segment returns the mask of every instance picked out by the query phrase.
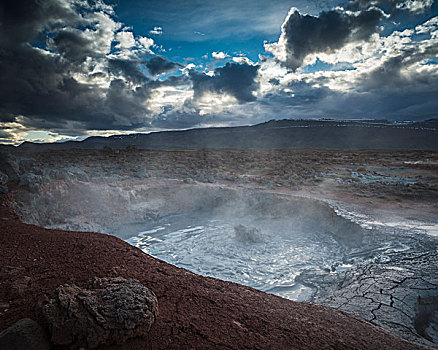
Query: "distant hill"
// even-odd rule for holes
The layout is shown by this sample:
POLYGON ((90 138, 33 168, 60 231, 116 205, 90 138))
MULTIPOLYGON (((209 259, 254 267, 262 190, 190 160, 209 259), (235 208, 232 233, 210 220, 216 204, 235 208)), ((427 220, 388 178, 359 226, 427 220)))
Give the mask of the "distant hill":
POLYGON ((204 128, 176 131, 169 131, 106 137, 90 137, 82 141, 70 141, 62 143, 52 143, 40 144, 28 142, 21 144, 18 148, 23 150, 62 149, 80 148, 85 149, 98 149, 106 146, 118 149, 133 146, 142 149, 206 148, 266 148, 271 149, 294 148, 362 149, 392 149, 403 150, 422 149, 434 150, 438 149, 438 119, 413 122, 392 122, 385 120, 353 120, 343 121, 325 119, 321 120, 274 120, 252 126, 211 128, 204 128))

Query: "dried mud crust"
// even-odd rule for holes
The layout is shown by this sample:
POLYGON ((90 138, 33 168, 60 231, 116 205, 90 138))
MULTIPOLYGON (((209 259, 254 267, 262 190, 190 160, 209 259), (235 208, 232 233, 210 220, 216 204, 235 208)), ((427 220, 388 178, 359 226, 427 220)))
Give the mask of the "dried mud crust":
POLYGON ((324 296, 313 301, 317 303, 348 312, 372 323, 391 330, 403 338, 418 342, 436 348, 437 329, 438 299, 438 252, 435 248, 429 252, 402 255, 389 264, 371 264, 359 266, 343 273, 337 286, 327 284, 327 290, 321 289, 320 294, 324 296))
POLYGON ((418 349, 422 347, 397 338, 366 322, 332 309, 305 303, 297 303, 236 284, 199 276, 153 258, 115 237, 96 233, 84 233, 44 229, 36 226, 24 224, 9 210, 3 194, 0 205, 0 242, 2 249, 0 264, 3 271, 0 277, 0 330, 4 329, 23 317, 28 317, 36 320, 48 329, 41 312, 41 302, 51 294, 60 284, 75 284, 84 288, 90 278, 111 276, 137 279, 156 294, 160 308, 160 313, 147 338, 137 338, 129 340, 121 346, 106 346, 101 349, 402 349, 418 349), (14 293, 10 294, 11 286, 17 281, 25 281, 19 284, 14 293))

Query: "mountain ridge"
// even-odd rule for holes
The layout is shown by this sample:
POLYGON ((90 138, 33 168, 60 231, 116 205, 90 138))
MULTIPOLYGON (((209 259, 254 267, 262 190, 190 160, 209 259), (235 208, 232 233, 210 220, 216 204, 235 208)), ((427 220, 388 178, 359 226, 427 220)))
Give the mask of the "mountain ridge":
POLYGON ((147 134, 138 133, 126 135, 98 136, 91 136, 81 141, 68 141, 60 143, 41 143, 25 142, 16 147, 21 150, 44 149, 70 149, 74 148, 91 149, 98 149, 106 146, 111 148, 120 149, 132 146, 141 149, 207 148, 235 148, 239 149, 258 148, 286 149, 293 148, 363 149, 396 149, 400 150, 425 149, 438 149, 438 118, 412 122, 393 122, 385 120, 342 120, 324 119, 316 120, 294 119, 272 120, 251 126, 217 127, 152 132, 147 134))

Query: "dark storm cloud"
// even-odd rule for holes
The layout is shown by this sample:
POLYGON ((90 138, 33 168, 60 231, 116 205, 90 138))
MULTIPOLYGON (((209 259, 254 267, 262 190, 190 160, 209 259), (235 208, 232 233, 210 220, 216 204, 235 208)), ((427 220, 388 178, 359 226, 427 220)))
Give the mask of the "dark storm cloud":
POLYGON ((335 93, 323 85, 314 86, 315 82, 310 83, 305 81, 294 81, 284 86, 287 90, 283 89, 265 95, 259 102, 267 112, 264 113, 275 115, 279 115, 285 118, 290 117, 294 118, 299 117, 320 117, 324 110, 321 106, 325 100, 335 93))
MULTIPOLYGON (((62 90, 62 85, 65 77, 64 73, 69 71, 69 64, 63 61, 58 57, 43 54, 39 51, 29 46, 19 45, 13 49, 0 51, 0 120, 3 121, 11 120, 10 115, 25 115, 31 112, 35 109, 44 108, 41 104, 45 105, 43 101, 46 94, 49 98, 51 92, 58 90, 62 90)), ((50 101, 52 106, 56 101, 54 95, 54 100, 50 101)))
POLYGON ((129 78, 129 80, 138 83, 143 83, 149 80, 146 77, 139 67, 140 62, 137 60, 115 59, 109 59, 108 62, 110 71, 116 74, 120 74, 124 76, 129 78))
POLYGON ((388 59, 369 73, 363 77, 363 85, 372 88, 379 89, 383 87, 394 87, 401 86, 405 88, 427 84, 432 86, 438 84, 438 79, 436 74, 431 74, 427 71, 423 71, 416 69, 408 69, 413 65, 428 59, 432 59, 438 56, 438 47, 432 44, 421 48, 410 48, 402 50, 399 54, 388 59))
POLYGON ((154 56, 156 57, 152 57, 147 63, 146 66, 151 74, 154 75, 170 72, 174 70, 179 67, 183 67, 180 64, 173 62, 168 61, 167 59, 161 56, 154 56))
POLYGON ((293 86, 294 96, 282 91, 275 94, 268 94, 259 100, 259 113, 279 118, 320 118, 327 117, 338 119, 373 118, 377 119, 382 118, 390 120, 414 120, 430 118, 436 116, 432 111, 438 110, 438 101, 435 97, 438 93, 437 85, 419 85, 407 87, 392 88, 388 87, 374 90, 370 90, 363 87, 358 91, 349 93, 332 90, 324 86, 318 87, 304 83, 293 86))
POLYGON ((259 68, 260 67, 246 64, 228 63, 224 67, 216 68, 214 72, 214 76, 210 76, 200 72, 193 70, 190 71, 190 77, 193 84, 193 87, 195 98, 202 96, 205 92, 225 93, 235 97, 240 102, 246 102, 255 100, 253 93, 258 87, 258 85, 255 79, 259 68))
POLYGON ((6 140, 12 137, 13 135, 10 133, 4 130, 1 130, 0 128, 0 139, 2 139, 6 140))
POLYGON ((205 116, 201 116, 198 111, 193 111, 187 112, 177 111, 173 110, 170 105, 169 108, 164 110, 165 112, 157 116, 152 120, 151 124, 153 127, 167 129, 186 129, 198 126, 203 122, 205 122, 205 116))
POLYGON ((313 53, 324 52, 332 52, 343 47, 347 43, 366 40, 376 31, 377 26, 383 15, 382 11, 375 9, 369 9, 356 14, 335 10, 320 13, 319 17, 301 14, 296 10, 292 12, 282 27, 282 34, 285 40, 285 47, 287 56, 284 65, 288 68, 294 71, 302 65, 306 56, 313 53))
POLYGON ((333 117, 344 116, 344 118, 382 118, 392 120, 418 120, 430 118, 436 116, 434 112, 438 107, 438 101, 434 98, 438 93, 438 89, 436 83, 435 86, 419 85, 409 87, 391 88, 387 87, 372 91, 356 92, 347 94, 343 93, 333 93, 326 99, 319 102, 318 108, 333 117))
POLYGON ((144 115, 148 110, 141 104, 149 97, 150 91, 148 87, 141 87, 133 90, 129 88, 124 80, 113 78, 108 89, 103 89, 96 87, 91 87, 87 84, 82 84, 71 78, 67 78, 57 88, 47 93, 33 94, 33 102, 19 111, 27 112, 21 118, 26 126, 39 129, 48 129, 70 135, 80 135, 89 129, 102 130, 114 129, 127 130, 140 127, 145 125, 144 115))
MULTIPOLYGON (((127 129, 138 126, 148 111, 143 105, 150 93, 148 84, 133 90, 126 83, 122 83, 116 79, 112 80, 109 88, 103 88, 98 85, 82 83, 73 78, 71 74, 81 69, 58 56, 44 54, 30 47, 22 46, 6 53, 0 53, 0 121, 11 121, 11 115, 18 116, 23 116, 27 126, 42 128, 68 132, 69 126, 73 122, 80 124, 82 129, 127 129)), ((135 82, 140 80, 141 72, 135 70, 132 63, 115 61, 110 64, 112 70, 116 65, 127 82, 135 82)))
POLYGON ((392 120, 413 120, 433 118, 438 107, 438 101, 434 96, 438 95, 438 76, 427 70, 412 69, 411 66, 422 60, 426 57, 436 55, 438 49, 432 46, 419 50, 405 50, 403 54, 389 58, 380 66, 358 76, 354 83, 355 87, 354 91, 346 91, 332 90, 326 86, 334 81, 332 76, 320 76, 291 82, 282 89, 276 91, 266 95, 258 101, 262 107, 262 113, 270 115, 280 115, 285 118, 314 118, 329 117, 337 119, 366 118, 382 118, 392 120))
POLYGON ((69 60, 74 61, 84 61, 87 57, 96 55, 92 47, 92 41, 84 36, 83 33, 77 30, 76 31, 70 30, 62 30, 54 37, 53 41, 54 45, 59 53, 69 60))
MULTIPOLYGON (((108 59, 108 68, 113 75, 119 75, 122 79, 112 78, 108 89, 95 84, 80 83, 68 74, 79 67, 58 56, 45 54, 28 46, 22 46, 7 55, 0 53, 0 72, 4 72, 0 76, 0 121, 5 122, 15 121, 13 116, 22 116, 20 120, 28 127, 40 129, 51 130, 70 135, 80 135, 88 129, 103 130, 107 129, 130 130, 149 125, 147 102, 153 89, 163 86, 177 86, 189 83, 186 76, 170 77, 163 81, 153 81, 144 76, 138 65, 138 61, 134 60, 108 59), (134 88, 129 85, 134 84, 141 84, 134 88)), ((98 72, 90 75, 102 78, 108 79, 107 73, 98 72)))
POLYGON ((154 88, 166 86, 168 87, 172 87, 185 86, 190 83, 190 78, 184 75, 176 75, 174 76, 170 76, 164 80, 156 80, 150 81, 150 86, 154 88))
MULTIPOLYGON (((433 19, 404 33, 395 32, 389 37, 377 36, 372 40, 379 44, 373 53, 369 52, 352 64, 354 70, 330 73, 322 69, 316 74, 310 74, 305 71, 299 73, 294 82, 287 85, 275 85, 271 93, 264 96, 259 102, 266 114, 275 114, 283 109, 282 116, 293 118, 299 117, 366 118, 380 118, 412 120, 434 117, 438 106, 438 100, 432 97, 438 93, 438 77, 436 73, 436 59, 438 52, 433 32, 437 27, 433 19), (388 47, 384 51, 380 51, 380 47, 388 47)), ((385 1, 356 1, 356 13, 340 10, 324 12, 318 17, 300 15, 296 10, 292 11, 283 26, 282 38, 272 52, 282 59, 282 64, 293 70, 303 65, 304 58, 309 54, 321 52, 329 53, 343 47, 346 43, 354 42, 359 49, 363 41, 374 33, 379 22, 385 15, 380 10, 369 6, 389 4, 385 1), (286 50, 286 61, 280 54, 279 48, 286 50)), ((392 3, 394 7, 414 11, 431 2, 415 3, 402 1, 392 3)))
POLYGON ((65 6, 64 1, 52 0, 41 1, 33 0, 16 0, 12 1, 2 1, 0 7, 0 21, 1 25, 0 38, 0 42, 2 45, 15 45, 36 39, 37 35, 43 30, 50 27, 61 26, 66 22, 76 25, 84 22, 81 16, 70 8, 65 6))
POLYGON ((99 0, 86 2, 73 0, 20 0, 0 2, 0 122, 9 122, 18 121, 26 127, 52 131, 76 136, 90 129, 105 130, 112 129, 129 130, 149 125, 150 113, 147 105, 152 89, 165 84, 180 84, 176 79, 156 83, 147 78, 141 70, 142 61, 132 55, 124 55, 123 59, 107 55, 115 32, 122 26, 112 17, 112 9, 99 0))

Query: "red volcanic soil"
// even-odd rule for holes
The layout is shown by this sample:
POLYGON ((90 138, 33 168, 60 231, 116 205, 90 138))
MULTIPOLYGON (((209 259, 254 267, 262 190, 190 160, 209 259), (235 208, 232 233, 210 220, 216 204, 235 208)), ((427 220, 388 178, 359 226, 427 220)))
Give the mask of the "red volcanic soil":
POLYGON ((40 312, 40 302, 52 294, 55 288, 61 284, 75 284, 84 288, 91 277, 118 276, 137 279, 156 293, 159 304, 159 316, 148 337, 132 339, 120 346, 106 346, 100 348, 111 349, 357 349, 421 349, 421 347, 397 338, 364 321, 325 307, 291 301, 237 284, 199 276, 156 259, 115 237, 97 233, 86 233, 50 230, 22 223, 8 207, 6 195, 0 197, 0 267, 3 271, 0 275, 0 331, 24 317, 32 318, 48 329, 40 312), (5 266, 18 268, 9 269, 5 266))

